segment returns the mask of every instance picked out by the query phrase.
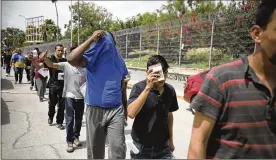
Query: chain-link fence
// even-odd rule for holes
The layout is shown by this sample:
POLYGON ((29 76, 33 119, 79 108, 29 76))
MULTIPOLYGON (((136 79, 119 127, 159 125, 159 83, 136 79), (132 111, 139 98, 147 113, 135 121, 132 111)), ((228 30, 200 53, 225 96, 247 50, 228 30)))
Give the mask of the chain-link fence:
POLYGON ((171 67, 197 68, 206 69, 213 66, 229 62, 243 55, 247 55, 253 52, 254 44, 249 34, 248 22, 247 15, 239 15, 232 19, 219 18, 216 16, 209 16, 195 20, 193 19, 184 18, 156 25, 148 26, 142 26, 130 29, 121 30, 114 33, 118 48, 121 54, 124 58, 128 66, 143 68, 146 68, 146 63, 150 55, 159 54, 166 58, 171 67))
POLYGON ((67 50, 68 52, 70 49, 71 45, 71 41, 69 40, 63 40, 54 42, 47 43, 34 45, 23 47, 21 48, 24 54, 28 54, 26 53, 33 51, 35 47, 36 48, 40 48, 38 49, 42 52, 48 50, 49 54, 49 55, 54 53, 55 51, 55 46, 58 44, 60 44, 64 46, 67 50))

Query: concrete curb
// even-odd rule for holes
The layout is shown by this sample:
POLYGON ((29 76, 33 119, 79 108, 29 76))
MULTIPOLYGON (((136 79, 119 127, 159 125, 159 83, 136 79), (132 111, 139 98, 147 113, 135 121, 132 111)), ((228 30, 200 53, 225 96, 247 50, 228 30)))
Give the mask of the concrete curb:
MULTIPOLYGON (((127 87, 128 89, 132 89, 132 88, 134 85, 136 83, 130 80, 128 83, 127 87)), ((177 100, 178 99, 184 100, 183 96, 178 94, 177 96, 177 100)))

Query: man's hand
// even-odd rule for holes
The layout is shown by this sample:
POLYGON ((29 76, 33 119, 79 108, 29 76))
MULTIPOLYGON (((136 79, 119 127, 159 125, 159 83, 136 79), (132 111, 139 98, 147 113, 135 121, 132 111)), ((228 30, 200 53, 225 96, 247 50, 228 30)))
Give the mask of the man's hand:
POLYGON ((160 75, 158 73, 154 73, 152 69, 151 69, 147 71, 147 76, 146 81, 147 83, 146 88, 151 89, 152 88, 154 83, 157 79, 157 77, 160 75))
POLYGON ((94 32, 92 36, 92 39, 95 43, 97 41, 104 36, 105 33, 104 30, 98 30, 94 32))
POLYGON ((48 51, 46 49, 46 51, 40 54, 39 57, 41 59, 43 59, 47 57, 48 51))
POLYGON ((175 149, 174 144, 171 140, 169 143, 170 151, 173 152, 174 152, 175 149))

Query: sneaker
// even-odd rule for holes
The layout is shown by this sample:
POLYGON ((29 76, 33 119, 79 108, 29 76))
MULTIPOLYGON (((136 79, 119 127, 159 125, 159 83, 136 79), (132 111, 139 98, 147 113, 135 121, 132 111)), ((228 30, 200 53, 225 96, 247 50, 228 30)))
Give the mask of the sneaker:
POLYGON ((43 98, 39 98, 40 102, 43 102, 43 98))
POLYGON ((68 143, 66 150, 68 153, 72 153, 74 150, 73 143, 68 143))
POLYGON ((6 78, 7 77, 10 75, 6 74, 6 78))
POLYGON ((61 129, 59 130, 64 130, 65 129, 63 125, 61 124, 57 124, 57 128, 61 129))
POLYGON ((19 84, 22 84, 22 82, 19 82, 19 84))
POLYGON ((82 146, 81 141, 80 143, 79 138, 75 138, 74 143, 77 147, 82 146))
POLYGON ((33 88, 33 86, 31 86, 30 89, 31 91, 33 88))
POLYGON ((28 81, 28 85, 29 84, 32 82, 28 81))
POLYGON ((19 82, 15 81, 15 85, 16 84, 19 82))
POLYGON ((48 124, 51 125, 52 125, 53 121, 53 120, 49 118, 48 120, 48 124))

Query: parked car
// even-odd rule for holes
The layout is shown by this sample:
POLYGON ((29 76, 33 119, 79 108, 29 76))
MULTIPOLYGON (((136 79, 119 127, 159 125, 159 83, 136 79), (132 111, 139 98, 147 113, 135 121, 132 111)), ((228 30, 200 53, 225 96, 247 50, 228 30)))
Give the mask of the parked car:
MULTIPOLYGON (((184 91, 184 99, 187 103, 191 103, 192 101, 198 93, 203 82, 205 78, 205 77, 209 71, 210 70, 206 70, 206 71, 201 72, 195 75, 190 76, 187 80, 184 91)), ((190 108, 186 109, 194 114, 194 111, 190 108)))

